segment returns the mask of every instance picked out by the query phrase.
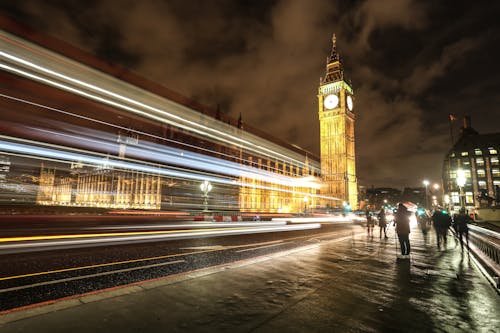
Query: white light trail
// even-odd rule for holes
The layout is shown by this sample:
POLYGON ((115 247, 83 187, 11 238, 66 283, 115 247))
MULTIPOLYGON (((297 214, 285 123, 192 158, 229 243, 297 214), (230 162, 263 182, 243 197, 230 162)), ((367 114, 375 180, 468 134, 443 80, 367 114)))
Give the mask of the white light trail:
POLYGON ((224 230, 188 232, 170 232, 163 234, 147 234, 147 231, 142 235, 122 236, 110 237, 108 236, 78 239, 65 239, 63 234, 60 240, 17 242, 0 243, 0 254, 5 254, 27 252, 57 249, 60 248, 71 248, 95 246, 101 246, 124 243, 135 243, 154 242, 185 239, 241 235, 259 233, 265 233, 304 230, 318 229, 322 226, 318 223, 315 224, 306 224, 260 227, 236 228, 224 230))
MULTIPOLYGON (((6 64, 0 64, 0 68, 37 81, 83 96, 87 98, 96 100, 102 103, 111 105, 115 107, 182 128, 209 137, 213 139, 244 148, 263 155, 282 159, 300 165, 304 166, 304 162, 250 141, 210 127, 174 114, 150 105, 83 81, 71 77, 52 70, 3 51, 0 51, 0 56, 22 66, 35 70, 62 80, 90 90, 116 99, 153 112, 157 115, 117 102, 96 95, 47 78, 24 71, 6 64)), ((4 42, 11 42, 4 37, 4 42)))

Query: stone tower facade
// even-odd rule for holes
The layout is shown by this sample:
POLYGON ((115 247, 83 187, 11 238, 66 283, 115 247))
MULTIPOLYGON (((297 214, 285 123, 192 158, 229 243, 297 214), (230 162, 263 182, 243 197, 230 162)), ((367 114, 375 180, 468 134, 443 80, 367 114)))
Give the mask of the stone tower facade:
POLYGON ((318 94, 320 130, 320 143, 321 173, 323 184, 321 191, 322 195, 338 198, 337 208, 349 204, 352 209, 358 208, 357 183, 355 161, 355 141, 354 126, 355 122, 354 103, 354 93, 350 84, 345 80, 342 61, 337 51, 335 33, 332 39, 332 47, 331 54, 327 57, 326 68, 326 76, 320 79, 318 94))

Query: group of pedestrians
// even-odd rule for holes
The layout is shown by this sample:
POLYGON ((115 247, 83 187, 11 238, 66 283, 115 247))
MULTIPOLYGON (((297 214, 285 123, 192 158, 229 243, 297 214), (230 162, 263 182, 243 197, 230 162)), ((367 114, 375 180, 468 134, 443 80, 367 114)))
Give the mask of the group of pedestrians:
POLYGON ((438 207, 432 215, 430 219, 435 230, 436 234, 437 244, 438 248, 441 248, 441 243, 445 249, 447 246, 447 237, 449 228, 452 226, 456 236, 459 239, 462 250, 464 243, 463 238, 465 238, 466 245, 469 246, 468 235, 468 224, 473 221, 471 217, 467 214, 466 208, 461 208, 458 214, 455 214, 452 218, 447 211, 439 207, 438 207))
MULTIPOLYGON (((404 204, 400 203, 396 212, 394 216, 394 222, 400 245, 401 252, 401 256, 398 256, 398 258, 406 259, 410 259, 410 242, 409 238, 410 230, 410 217, 412 213, 408 211, 408 210, 404 204)), ((386 214, 384 209, 382 208, 378 214, 379 238, 382 238, 382 233, 384 234, 384 238, 388 238, 387 235, 387 219, 386 214)), ((370 211, 366 210, 367 227, 367 231, 369 236, 373 236, 374 221, 370 211)))
MULTIPOLYGON (((463 251, 464 237, 468 248, 468 224, 473 221, 467 214, 466 210, 463 208, 460 209, 458 214, 454 215, 453 220, 447 211, 438 207, 430 217, 425 211, 421 214, 417 214, 417 220, 425 236, 431 223, 435 229, 438 248, 441 248, 441 243, 446 249, 447 243, 447 238, 448 230, 452 225, 460 243, 461 247, 463 251)), ((409 238, 410 230, 410 221, 411 217, 414 213, 408 210, 404 203, 399 203, 396 211, 394 217, 395 230, 399 241, 401 254, 398 255, 398 259, 410 259, 410 242, 409 238)), ((387 226, 387 220, 385 210, 381 209, 378 215, 379 233, 381 239, 384 232, 384 237, 387 238, 386 228, 387 226)), ((371 214, 367 209, 366 213, 368 234, 373 236, 374 221, 371 214)))
MULTIPOLYGON (((384 209, 381 209, 377 217, 378 221, 379 229, 379 238, 382 238, 382 234, 383 232, 386 239, 387 237, 386 231, 387 221, 385 211, 384 209)), ((372 214, 373 213, 368 210, 366 210, 365 214, 367 222, 367 232, 369 236, 373 236, 374 222, 374 220, 372 214)))

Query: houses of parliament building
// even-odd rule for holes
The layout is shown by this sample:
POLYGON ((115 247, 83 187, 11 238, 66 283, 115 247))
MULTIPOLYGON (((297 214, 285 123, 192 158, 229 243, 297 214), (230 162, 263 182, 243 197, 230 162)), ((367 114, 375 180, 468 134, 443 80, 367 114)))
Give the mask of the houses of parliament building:
POLYGON ((327 60, 325 76, 321 79, 318 91, 320 132, 320 156, 286 143, 244 123, 242 117, 237 120, 230 119, 217 109, 208 108, 121 68, 104 63, 92 56, 54 39, 20 27, 13 22, 1 22, 1 47, 5 52, 5 65, 0 72, 1 80, 10 83, 0 97, 0 125, 2 132, 0 148, 3 164, 10 166, 0 179, 0 201, 8 197, 4 191, 27 191, 37 205, 93 207, 127 209, 206 211, 235 211, 255 213, 295 213, 317 209, 357 207, 357 186, 355 162, 354 109, 354 91, 346 79, 334 36, 331 53, 327 60))

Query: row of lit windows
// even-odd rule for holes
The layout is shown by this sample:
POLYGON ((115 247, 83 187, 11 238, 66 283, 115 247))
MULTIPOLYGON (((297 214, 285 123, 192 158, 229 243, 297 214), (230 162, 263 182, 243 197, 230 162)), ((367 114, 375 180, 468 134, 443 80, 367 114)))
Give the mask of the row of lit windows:
MULTIPOLYGON (((458 162, 461 165, 467 166, 471 165, 469 159, 462 159, 456 160, 458 159, 452 159, 451 162, 453 167, 458 166, 458 162)), ((492 157, 489 159, 490 163, 488 163, 492 166, 498 166, 500 165, 499 158, 497 157, 492 157)), ((481 157, 475 158, 475 162, 478 167, 482 167, 485 166, 485 159, 481 157)))
MULTIPOLYGON (((493 148, 494 147, 489 147, 488 150, 489 154, 492 155, 497 155, 498 153, 497 149, 493 148)), ((474 151, 474 155, 483 155, 483 151, 481 149, 477 148, 474 151)), ((468 151, 464 151, 459 154, 462 156, 469 156, 469 152, 468 151)), ((452 157, 456 156, 455 155, 453 152, 452 157)))
MULTIPOLYGON (((465 192, 465 200, 467 204, 472 204, 474 203, 474 199, 473 192, 465 192)), ((455 204, 459 204, 460 202, 460 197, 459 192, 451 192, 451 201, 455 204)))
MULTIPOLYGON (((491 171, 493 177, 500 177, 500 168, 492 168, 491 171)), ((486 175, 486 171, 483 169, 478 169, 477 171, 478 177, 485 177, 486 175)), ((471 171, 466 169, 465 171, 464 169, 464 174, 466 178, 471 178, 471 171)), ((450 174, 450 178, 456 178, 457 176, 456 171, 451 171, 450 174)))
MULTIPOLYGON (((491 157, 490 160, 490 164, 494 166, 499 165, 499 158, 497 157, 491 157)), ((476 164, 479 166, 483 166, 484 164, 484 159, 482 158, 476 158, 476 164)))
MULTIPOLYGON (((479 182, 478 180, 478 188, 481 189, 487 189, 487 182, 485 181, 480 180, 479 182)), ((493 180, 493 186, 500 186, 500 180, 493 180)))

